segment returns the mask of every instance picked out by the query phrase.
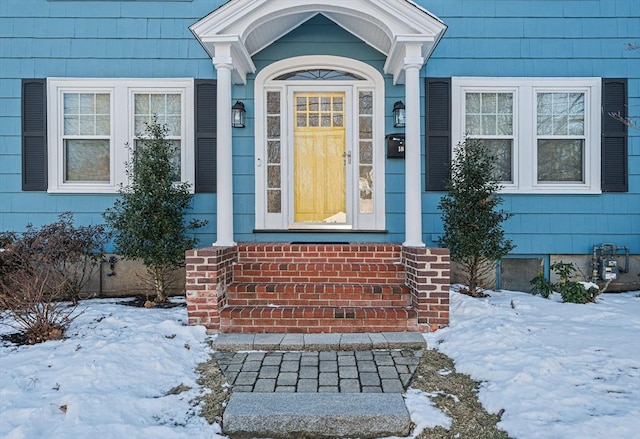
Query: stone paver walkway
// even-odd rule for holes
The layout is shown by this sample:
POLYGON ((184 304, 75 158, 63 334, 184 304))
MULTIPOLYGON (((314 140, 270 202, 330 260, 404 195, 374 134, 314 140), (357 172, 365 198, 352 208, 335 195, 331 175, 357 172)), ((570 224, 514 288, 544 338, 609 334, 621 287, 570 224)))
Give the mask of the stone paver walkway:
POLYGON ((424 338, 418 333, 377 333, 373 334, 218 334, 212 344, 217 362, 232 388, 232 395, 223 416, 223 432, 233 438, 287 438, 296 437, 333 438, 405 436, 410 432, 411 420, 402 395, 411 381, 426 345, 424 338))
POLYGON ((218 352, 215 356, 222 371, 235 392, 297 392, 314 393, 319 392, 342 393, 402 393, 408 385, 417 367, 422 350, 387 350, 290 352, 242 352, 228 353, 218 352))

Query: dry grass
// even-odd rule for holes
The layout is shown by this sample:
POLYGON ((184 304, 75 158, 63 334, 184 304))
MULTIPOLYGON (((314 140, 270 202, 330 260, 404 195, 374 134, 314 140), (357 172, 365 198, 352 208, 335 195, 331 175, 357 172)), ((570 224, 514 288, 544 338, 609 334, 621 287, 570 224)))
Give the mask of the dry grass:
MULTIPOLYGON (((452 424, 449 430, 440 427, 424 430, 417 439, 509 439, 507 433, 495 427, 500 419, 498 415, 487 413, 478 400, 477 395, 479 384, 466 375, 455 372, 454 362, 446 355, 434 350, 425 350, 410 386, 428 393, 438 393, 432 400, 436 406, 452 419, 452 424)), ((223 412, 231 393, 226 384, 226 380, 213 356, 208 362, 200 364, 197 369, 200 376, 198 383, 211 391, 200 396, 195 403, 202 403, 201 415, 210 423, 222 423, 223 412)))
POLYGON ((209 390, 198 397, 194 403, 201 404, 202 408, 200 414, 203 417, 211 424, 216 422, 221 425, 223 413, 231 393, 226 380, 220 369, 216 360, 212 355, 209 361, 199 365, 196 370, 199 374, 198 384, 209 390))
POLYGON ((500 419, 498 415, 487 413, 478 400, 477 395, 479 384, 466 375, 457 373, 453 362, 450 358, 435 350, 427 350, 426 349, 410 386, 428 393, 439 393, 432 400, 436 406, 452 419, 452 424, 449 430, 439 427, 423 431, 417 439, 508 439, 509 437, 506 432, 499 430, 496 426, 500 419))

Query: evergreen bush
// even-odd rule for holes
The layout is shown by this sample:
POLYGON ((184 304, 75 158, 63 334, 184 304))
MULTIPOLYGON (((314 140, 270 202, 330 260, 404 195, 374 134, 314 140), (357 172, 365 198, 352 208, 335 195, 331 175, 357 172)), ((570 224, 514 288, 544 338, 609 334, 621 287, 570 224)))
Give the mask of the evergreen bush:
POLYGON ((169 291, 175 280, 174 271, 185 265, 184 256, 186 250, 195 247, 197 239, 188 233, 205 225, 206 221, 193 219, 186 221, 187 210, 191 208, 192 200, 189 183, 175 181, 179 173, 174 158, 180 154, 176 146, 166 139, 168 132, 167 126, 159 123, 155 118, 147 126, 144 138, 139 140, 131 150, 132 160, 126 163, 126 172, 130 182, 120 189, 121 196, 103 215, 109 227, 113 230, 115 250, 126 259, 142 261, 147 269, 147 277, 143 279, 150 285, 156 296, 156 302, 165 302, 169 291))
POLYGON ((550 266, 551 271, 559 277, 559 281, 554 283, 546 279, 541 271, 537 273, 536 277, 530 281, 533 287, 531 291, 534 295, 540 294, 543 298, 548 298, 554 291, 560 293, 563 302, 583 304, 593 302, 600 293, 600 289, 594 284, 587 283, 576 280, 578 271, 573 263, 567 263, 559 261, 550 266))
POLYGON ((449 249, 452 261, 457 262, 462 270, 470 295, 481 295, 478 290, 486 285, 487 279, 495 272, 496 262, 507 254, 515 247, 511 240, 505 238, 502 223, 513 215, 498 208, 503 200, 497 194, 501 186, 495 175, 495 160, 488 149, 479 139, 468 139, 456 147, 451 167, 451 177, 446 186, 448 193, 442 197, 438 205, 443 214, 444 234, 438 241, 440 245, 449 249))

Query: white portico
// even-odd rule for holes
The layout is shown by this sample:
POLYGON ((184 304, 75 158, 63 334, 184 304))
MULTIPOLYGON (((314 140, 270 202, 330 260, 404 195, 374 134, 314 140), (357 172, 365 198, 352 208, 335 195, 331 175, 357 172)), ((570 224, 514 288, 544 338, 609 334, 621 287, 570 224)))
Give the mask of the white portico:
MULTIPOLYGON (((344 57, 319 57, 296 60, 288 72, 281 67, 286 59, 272 69, 272 75, 256 82, 256 100, 262 100, 256 109, 256 228, 281 228, 310 227, 330 230, 337 227, 358 230, 384 228, 384 152, 382 148, 384 133, 384 86, 380 74, 349 60, 346 53, 344 57), (325 200, 315 205, 338 206, 325 212, 308 211, 318 207, 302 205, 316 193, 326 193, 320 188, 314 192, 313 186, 321 183, 302 178, 284 183, 274 189, 268 179, 267 144, 281 141, 267 130, 268 98, 276 99, 281 108, 277 114, 282 120, 283 139, 296 138, 302 144, 311 136, 315 139, 330 139, 333 162, 344 165, 344 175, 337 178, 331 172, 322 178, 345 187, 344 196, 325 200), (311 109, 315 98, 331 107, 329 114, 325 132, 293 123, 302 102, 311 109), (364 101, 371 102, 371 138, 358 137, 358 107, 364 101), (312 70, 329 72, 337 76, 334 82, 291 82, 291 75, 312 70), (370 142, 373 149, 371 163, 359 157, 351 146, 370 142), (273 86, 271 94, 257 87, 273 86), (316 220, 313 215, 319 215, 323 220, 316 220)), ((423 247, 422 234, 420 131, 420 71, 444 33, 446 26, 435 16, 409 0, 329 0, 300 2, 295 0, 231 0, 192 26, 191 30, 211 57, 217 72, 217 134, 217 246, 234 246, 231 107, 233 84, 247 84, 247 75, 257 72, 252 56, 316 15, 320 13, 387 57, 383 73, 392 75, 394 84, 405 84, 406 125, 405 130, 405 247, 423 247)), ((270 168, 283 181, 287 175, 296 175, 298 165, 283 145, 283 169, 270 168)), ((311 110, 306 111, 307 121, 314 117, 311 110)), ((331 169, 331 159, 321 167, 331 169)))

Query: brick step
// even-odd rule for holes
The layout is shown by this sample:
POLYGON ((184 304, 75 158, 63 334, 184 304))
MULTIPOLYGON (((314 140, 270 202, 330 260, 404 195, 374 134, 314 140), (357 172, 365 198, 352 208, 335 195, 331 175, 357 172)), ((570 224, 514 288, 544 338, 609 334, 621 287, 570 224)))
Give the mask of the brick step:
POLYGON ((308 283, 319 282, 329 283, 333 282, 348 283, 404 283, 404 266, 397 264, 336 263, 284 263, 262 262, 254 262, 250 263, 240 263, 233 265, 234 282, 275 283, 308 283))
MULTIPOLYGON (((432 330, 449 324, 449 250, 375 243, 353 244, 319 244, 245 243, 227 247, 216 246, 186 251, 186 292, 189 323, 203 325, 211 331, 256 333, 261 332, 372 332, 432 330), (379 277, 368 285, 394 285, 406 283, 411 291, 411 306, 415 311, 409 310, 402 306, 374 306, 373 302, 364 306, 338 305, 334 302, 327 306, 312 307, 307 304, 293 306, 285 305, 273 307, 262 304, 230 316, 231 310, 244 308, 228 305, 228 286, 234 284, 234 265, 240 265, 236 274, 243 275, 242 264, 260 263, 275 264, 359 264, 363 265, 388 264, 395 265, 402 262, 405 272, 399 271, 393 275, 402 275, 404 279, 386 282, 379 277), (337 313, 343 318, 336 318, 335 309, 353 309, 353 313, 337 313), (282 314, 277 320, 272 317, 273 312, 282 314), (360 310, 363 318, 355 318, 360 314, 355 310, 360 310), (224 321, 220 318, 224 309, 224 321)), ((306 281, 298 283, 334 283, 364 284, 362 278, 352 282, 342 278, 332 282, 323 278, 312 282, 306 281)), ((267 281, 261 283, 277 283, 267 281)))
POLYGON ((330 306, 326 307, 260 306, 226 306, 220 310, 220 328, 222 332, 257 333, 315 333, 368 332, 397 332, 418 331, 417 313, 413 309, 402 307, 340 307, 330 306))
POLYGON ((400 263, 402 246, 395 244, 369 243, 353 244, 298 244, 276 243, 245 243, 238 245, 238 260, 242 262, 258 262, 262 261, 315 263, 319 262, 348 263, 400 263))
POLYGON ((269 305, 288 306, 323 306, 402 307, 409 306, 411 302, 410 290, 407 286, 398 284, 344 284, 322 283, 311 284, 307 283, 294 284, 288 283, 234 283, 228 286, 227 297, 227 304, 231 306, 265 306, 269 305))

